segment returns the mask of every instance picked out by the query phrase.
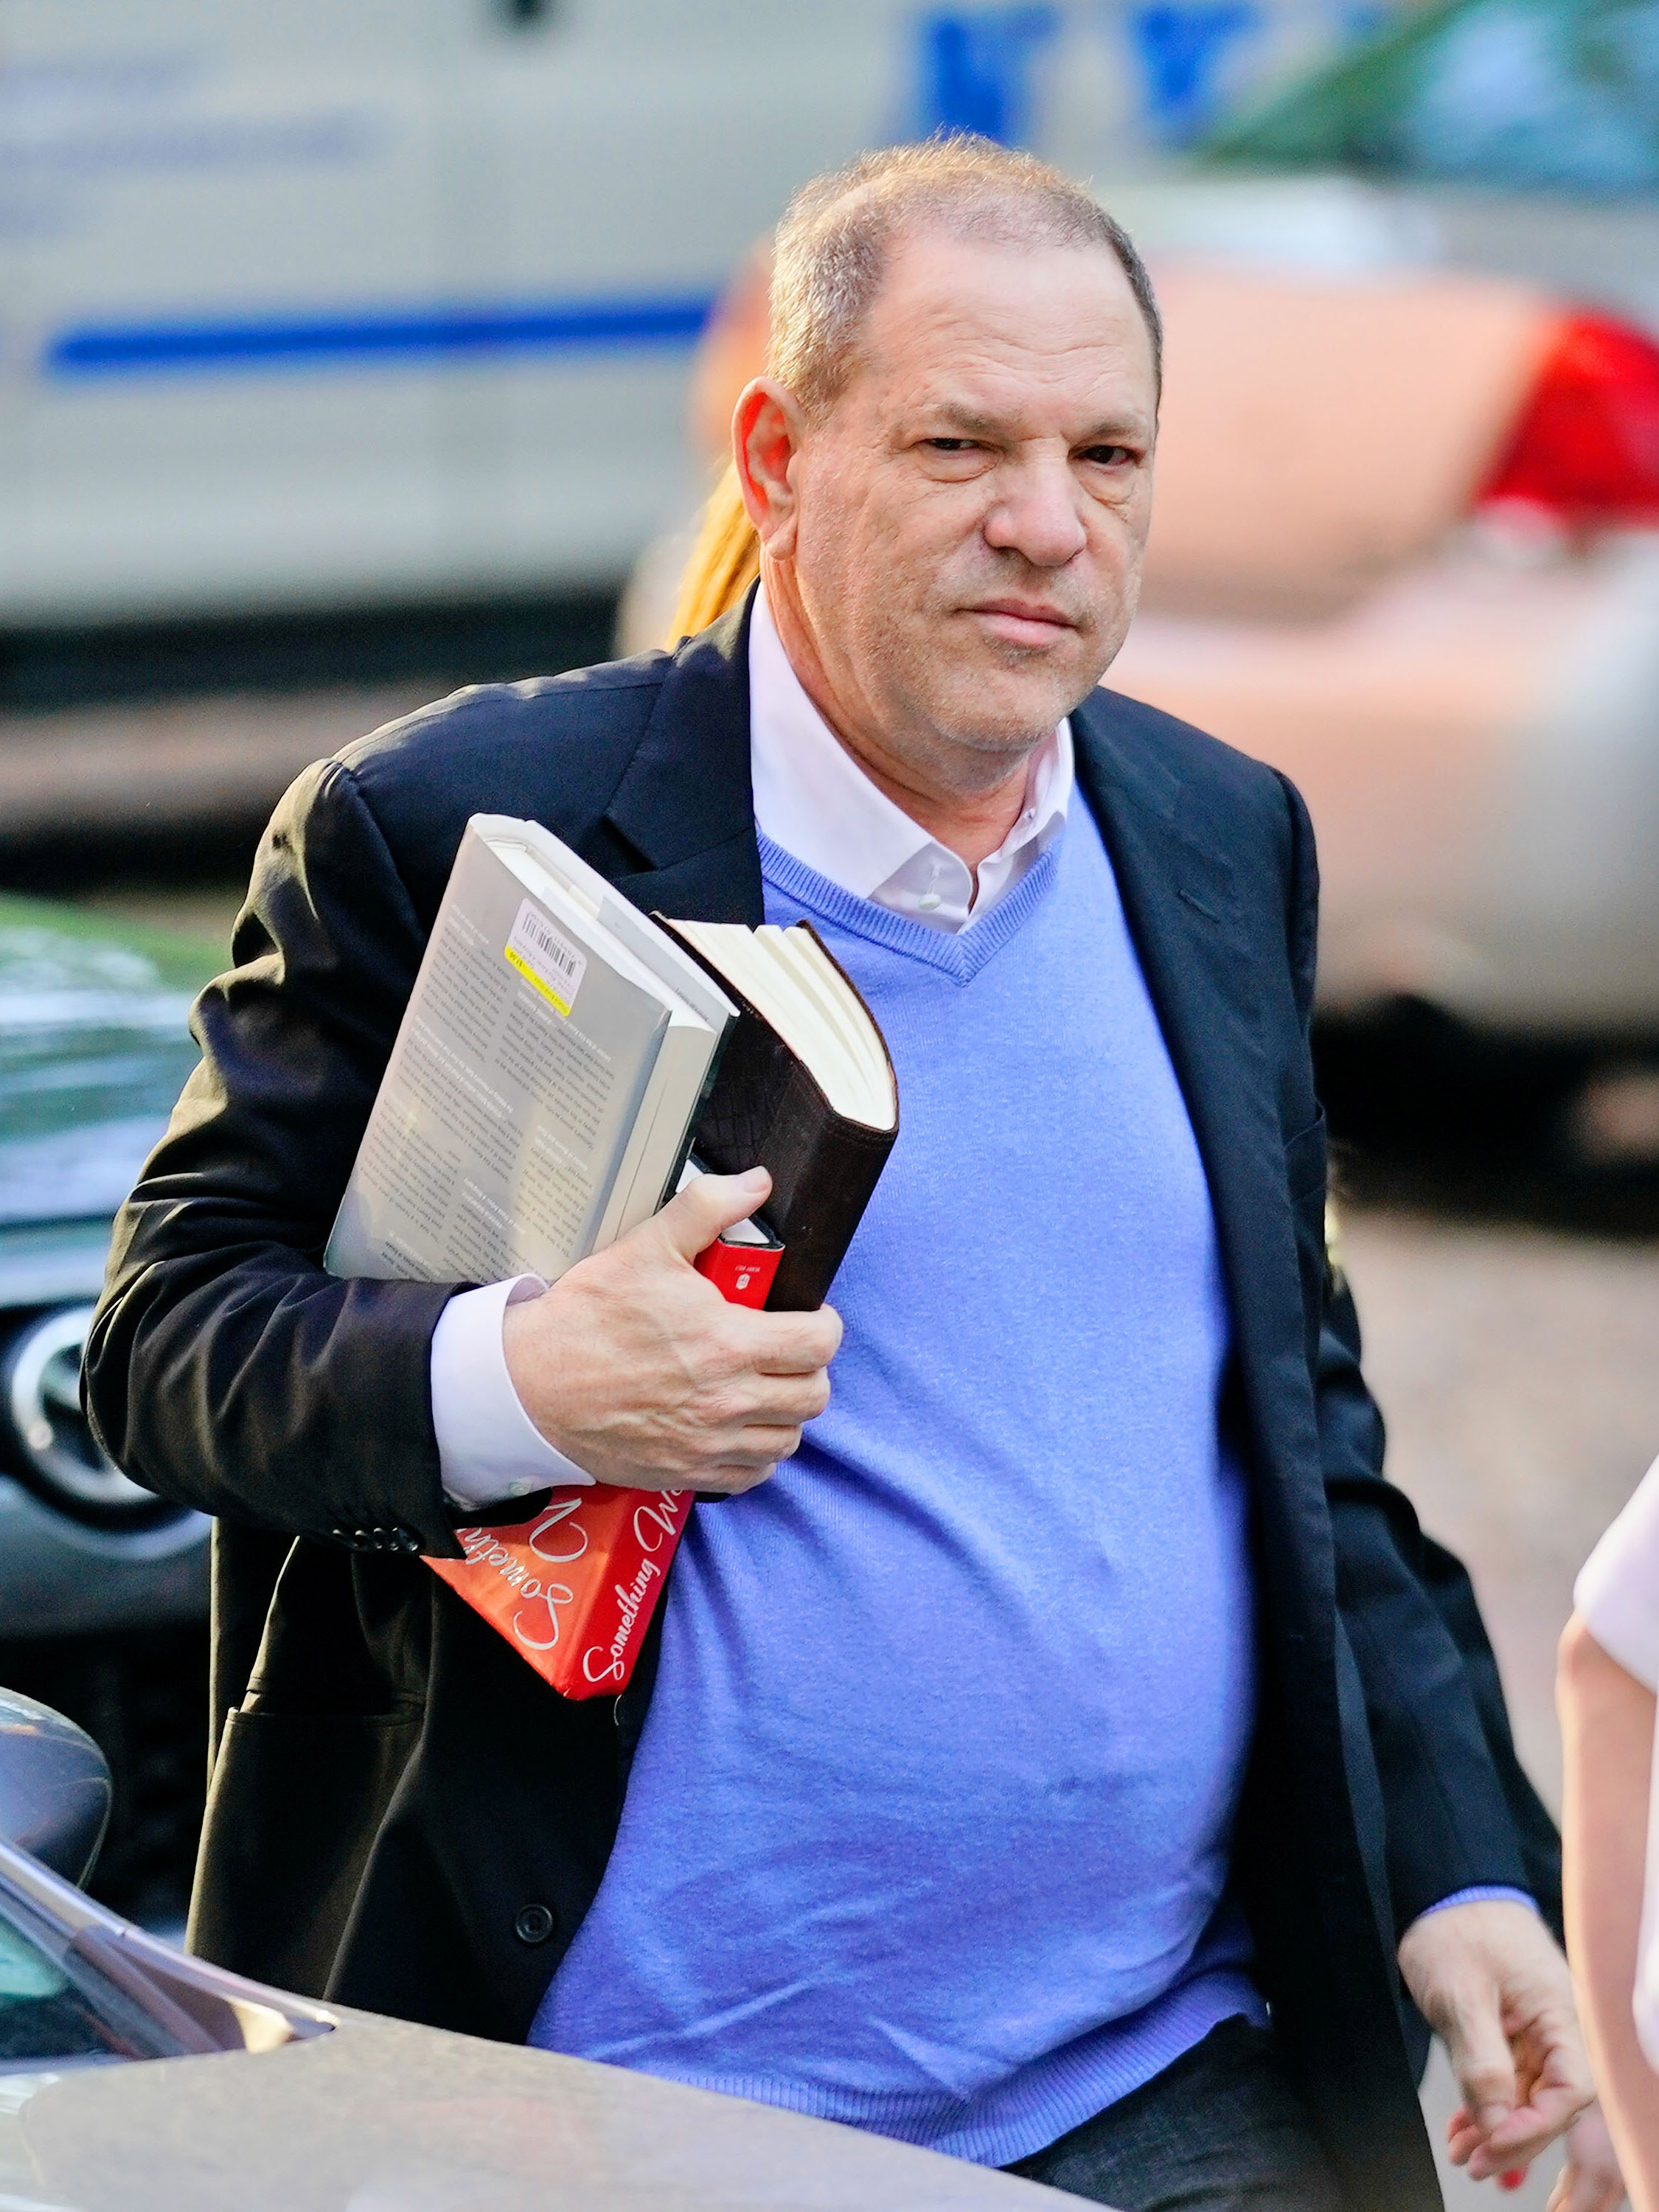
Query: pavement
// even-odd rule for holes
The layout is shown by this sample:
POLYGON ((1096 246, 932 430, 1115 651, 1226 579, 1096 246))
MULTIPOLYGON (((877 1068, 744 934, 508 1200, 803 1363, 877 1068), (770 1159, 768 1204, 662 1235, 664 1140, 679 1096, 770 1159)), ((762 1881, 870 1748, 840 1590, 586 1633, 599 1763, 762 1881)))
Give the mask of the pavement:
MULTIPOLYGON (((1559 1812, 1561 1760, 1552 1699, 1555 1644, 1570 1613, 1575 1572, 1659 1449, 1659 1243, 1624 1244, 1522 1228, 1479 1226, 1404 1213, 1356 1212, 1344 1221, 1345 1258, 1365 1330, 1367 1375, 1389 1426, 1389 1473, 1411 1496, 1426 1528, 1465 1558, 1474 1580, 1503 1672, 1521 1756, 1547 1802, 1559 1812)), ((1560 2160, 1552 2156, 1512 2195, 1442 2168, 1449 2212, 1467 2205, 1542 2212, 1560 2160)), ((1424 2094, 1436 2146, 1457 2095, 1438 2050, 1424 2094)))
POLYGON ((1572 1577, 1659 1450, 1659 1244, 1624 1245, 1534 1230, 1477 1226, 1400 1214, 1356 1213, 1344 1222, 1345 1257, 1365 1333, 1365 1370, 1389 1427, 1389 1474, 1412 1496, 1425 1528, 1466 1559, 1482 1602, 1508 1690, 1520 1753, 1547 1802, 1559 1808, 1561 1759, 1553 1709, 1553 1647, 1571 1609, 1572 1577))

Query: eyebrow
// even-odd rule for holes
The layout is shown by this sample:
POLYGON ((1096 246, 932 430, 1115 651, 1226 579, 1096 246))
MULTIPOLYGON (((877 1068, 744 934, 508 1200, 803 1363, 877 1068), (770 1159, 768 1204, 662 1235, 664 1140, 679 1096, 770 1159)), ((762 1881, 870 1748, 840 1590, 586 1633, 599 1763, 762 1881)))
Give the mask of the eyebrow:
MULTIPOLYGON (((970 406, 946 400, 933 404, 925 404, 919 412, 939 419, 962 434, 987 439, 1006 439, 1010 434, 1006 422, 970 406)), ((1128 417, 1106 419, 1072 442, 1074 447, 1084 447, 1097 444, 1148 440, 1151 433, 1145 424, 1128 417)))

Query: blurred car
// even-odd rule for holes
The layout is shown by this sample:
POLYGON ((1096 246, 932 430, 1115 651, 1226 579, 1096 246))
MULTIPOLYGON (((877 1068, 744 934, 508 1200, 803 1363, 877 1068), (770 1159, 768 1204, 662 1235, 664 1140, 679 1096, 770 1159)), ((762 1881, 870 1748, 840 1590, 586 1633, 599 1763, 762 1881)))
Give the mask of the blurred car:
POLYGON ((0 1638, 94 1634, 204 1612, 206 1520, 159 1499, 122 1476, 95 1445, 80 1407, 79 1370, 86 1330, 101 1282, 112 1216, 158 1136, 198 1054, 186 1024, 191 999, 226 960, 218 946, 70 908, 0 896, 0 1638))
POLYGON ((1344 42, 1346 11, 1300 0, 1146 5, 1139 0, 841 0, 827 9, 790 0, 296 0, 229 8, 218 0, 101 0, 90 8, 0 1, 0 626, 20 628, 392 605, 617 584, 655 527, 682 462, 678 430, 687 353, 733 258, 806 178, 867 146, 956 125, 1030 142, 1082 174, 1198 126, 1304 55, 1344 42))
POLYGON ((850 2129, 591 2063, 316 2003, 229 1974, 177 1952, 94 1903, 72 1885, 95 1846, 108 1788, 96 1747, 46 1708, 0 1692, 0 2204, 12 2212, 1013 2212, 1062 2200, 1032 2185, 850 2129), (14 1840, 22 1835, 57 1864, 56 1873, 14 1840))
POLYGON ((49 1698, 94 1729, 115 1765, 115 1822, 97 1879, 103 1893, 157 1923, 179 1920, 187 1899, 205 1771, 208 1522, 131 1484, 101 1455, 80 1410, 81 1351, 101 1279, 112 1219, 197 1057, 185 1021, 193 995, 226 962, 220 945, 68 908, 0 896, 0 1677, 49 1698))

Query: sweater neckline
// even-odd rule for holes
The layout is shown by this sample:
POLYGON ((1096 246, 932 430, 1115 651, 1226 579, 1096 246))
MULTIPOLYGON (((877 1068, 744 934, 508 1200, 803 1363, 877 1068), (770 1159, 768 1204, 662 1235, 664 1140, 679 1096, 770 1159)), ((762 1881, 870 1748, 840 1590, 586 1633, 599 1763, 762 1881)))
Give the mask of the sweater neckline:
POLYGON ((944 933, 848 890, 822 875, 761 832, 757 832, 763 880, 824 921, 932 967, 965 986, 1002 950, 1048 896, 1055 881, 1066 835, 1063 830, 1014 887, 981 919, 955 933, 944 933))

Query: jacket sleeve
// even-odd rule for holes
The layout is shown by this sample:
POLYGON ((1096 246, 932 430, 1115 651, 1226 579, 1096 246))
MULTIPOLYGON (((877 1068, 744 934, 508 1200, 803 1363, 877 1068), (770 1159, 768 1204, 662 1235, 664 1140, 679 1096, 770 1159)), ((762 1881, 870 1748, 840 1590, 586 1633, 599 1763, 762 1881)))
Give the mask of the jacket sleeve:
MULTIPOLYGON (((1454 1557, 1424 1537, 1410 1500, 1383 1477, 1384 1426, 1361 1373, 1358 1319, 1346 1284, 1327 1267, 1315 1375, 1322 1467, 1334 1540, 1338 1608, 1359 1672, 1386 1817, 1388 1880, 1399 1934, 1425 1908, 1465 1887, 1499 1884, 1528 1890, 1559 1924, 1559 1847, 1550 1821, 1516 1759, 1500 1680, 1468 1577, 1454 1557)), ((1311 826, 1299 796, 1287 782, 1293 852, 1288 933, 1304 1024, 1311 1019, 1318 879, 1311 826)))
POLYGON ((422 955, 425 933, 392 855, 347 766, 335 760, 308 769, 285 797, 264 837, 233 946, 236 965, 201 996, 191 1023, 204 1054, 115 1228, 110 1265, 85 1358, 87 1409, 104 1449, 136 1479, 175 1501, 270 1530, 313 1536, 379 1530, 397 1547, 455 1556, 431 1416, 428 1370, 431 1335, 454 1285, 334 1279, 322 1270, 321 1255, 422 955))

